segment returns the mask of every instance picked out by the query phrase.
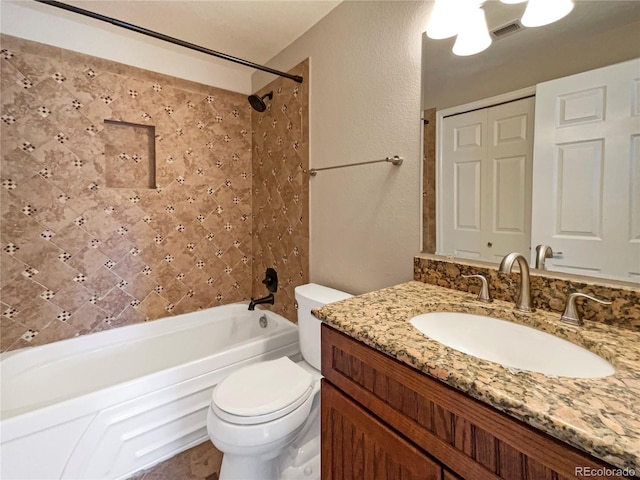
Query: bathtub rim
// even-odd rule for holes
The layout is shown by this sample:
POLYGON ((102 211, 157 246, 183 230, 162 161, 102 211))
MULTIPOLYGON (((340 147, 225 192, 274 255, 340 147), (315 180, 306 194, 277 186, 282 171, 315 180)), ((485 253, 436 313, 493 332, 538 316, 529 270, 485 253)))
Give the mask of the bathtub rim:
MULTIPOLYGON (((248 307, 248 303, 240 302, 235 303, 227 304, 177 315, 165 317, 155 320, 150 320, 120 327, 75 336, 41 345, 27 346, 18 349, 0 353, 0 362, 18 354, 30 351, 35 348, 46 350, 61 350, 72 342, 76 342, 80 338, 86 339, 87 337, 95 339, 100 335, 105 339, 97 345, 108 345, 111 341, 125 340, 131 337, 127 333, 134 332, 143 328, 149 329, 151 325, 153 329, 158 334, 175 332, 189 328, 195 324, 203 322, 203 319, 197 316, 211 310, 239 310, 239 307, 248 307), (181 319, 181 321, 176 321, 176 319, 181 319)), ((261 312, 284 320, 293 325, 295 324, 279 314, 258 306, 257 309, 261 312)), ((75 353, 77 353, 88 350, 90 348, 78 349, 75 353)))
MULTIPOLYGON (((0 441, 4 443, 71 420, 96 413, 103 409, 134 400, 144 395, 140 395, 140 391, 147 393, 168 387, 162 386, 161 377, 169 377, 182 368, 181 379, 176 384, 204 375, 212 369, 205 363, 211 363, 213 355, 174 366, 70 398, 33 409, 6 416, 11 410, 3 412, 0 421, 0 441)), ((252 339, 248 342, 235 345, 224 351, 231 364, 243 359, 253 358, 265 354, 258 348, 266 338, 281 339, 282 343, 273 351, 288 352, 298 341, 297 326, 279 314, 261 308, 258 313, 264 313, 282 323, 283 328, 269 336, 252 339), (247 348, 251 353, 246 356, 247 348)), ((111 344, 114 339, 122 338, 124 333, 116 331, 126 329, 130 332, 135 332, 134 327, 147 327, 163 320, 174 320, 184 315, 204 312, 209 309, 161 319, 155 321, 121 327, 112 330, 94 333, 96 335, 118 332, 113 336, 106 336, 111 344)), ((207 320, 195 318, 193 320, 176 328, 172 328, 168 325, 160 325, 161 329, 155 334, 163 334, 186 329, 193 325, 207 320)), ((68 345, 68 342, 94 334, 89 334, 84 336, 67 339, 52 343, 20 350, 26 353, 32 348, 58 347, 68 345)), ((243 303, 235 303, 211 308, 216 309, 227 307, 247 306, 243 303)), ((84 347, 81 352, 89 349, 84 347)))

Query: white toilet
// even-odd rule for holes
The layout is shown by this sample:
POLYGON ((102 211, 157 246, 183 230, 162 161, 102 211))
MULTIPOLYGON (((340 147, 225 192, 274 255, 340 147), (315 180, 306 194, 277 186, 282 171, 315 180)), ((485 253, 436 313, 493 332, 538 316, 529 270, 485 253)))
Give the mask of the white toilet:
POLYGON ((295 296, 298 306, 298 321, 300 348, 303 361, 296 363, 286 357, 253 364, 235 371, 217 385, 212 394, 212 401, 207 416, 207 430, 212 443, 224 454, 220 476, 220 480, 315 480, 320 478, 320 359, 321 351, 320 328, 321 322, 311 314, 311 310, 352 296, 346 293, 316 284, 307 284, 295 288, 295 296))

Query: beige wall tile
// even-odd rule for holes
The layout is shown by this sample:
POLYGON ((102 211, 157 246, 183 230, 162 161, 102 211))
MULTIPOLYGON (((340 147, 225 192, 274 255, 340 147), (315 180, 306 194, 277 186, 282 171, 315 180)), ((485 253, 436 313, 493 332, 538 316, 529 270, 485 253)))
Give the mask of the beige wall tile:
MULTIPOLYGON (((2 130, 0 174, 2 178, 1 232, 4 263, 0 293, 8 307, 21 311, 20 318, 12 332, 33 330, 38 333, 29 340, 19 338, 1 348, 14 348, 35 342, 44 343, 75 335, 247 299, 264 294, 260 280, 266 266, 275 266, 283 278, 275 309, 294 321, 293 287, 308 280, 308 179, 301 170, 308 167, 307 125, 308 87, 285 80, 274 80, 276 96, 264 122, 248 107, 246 96, 3 35, 3 47, 15 52, 11 62, 3 61, 2 130), (111 188, 105 163, 105 119, 155 126, 157 188, 111 188)), ((304 74, 308 69, 308 61, 295 68, 304 74)), ((124 142, 134 147, 135 139, 124 142)))
POLYGON ((77 330, 79 334, 84 334, 89 333, 105 319, 107 315, 103 310, 90 303, 86 303, 73 314, 66 322, 70 326, 77 330))
MULTIPOLYGON (((230 302, 250 296, 251 280, 249 276, 230 278, 225 269, 234 268, 223 260, 205 274, 187 276, 200 259, 216 258, 217 251, 227 252, 236 243, 246 246, 241 256, 251 256, 251 229, 239 228, 243 215, 251 211, 251 159, 249 106, 242 95, 3 35, 3 47, 14 52, 10 62, 3 58, 2 133, 2 220, 3 256, 11 258, 3 264, 2 292, 11 308, 22 309, 20 325, 27 329, 46 328, 47 334, 38 333, 40 343, 75 334, 103 329, 167 315, 168 302, 180 303, 190 290, 189 302, 182 302, 182 310, 207 307, 221 289, 230 302), (132 186, 118 181, 142 177, 120 168, 110 182, 104 156, 108 139, 103 120, 117 120, 156 127, 157 165, 161 188, 112 188, 108 185, 132 186), (233 225, 235 234, 211 243, 205 221, 217 214, 216 209, 227 212, 218 226, 233 225), (95 315, 80 320, 81 314, 100 310, 108 319, 97 323, 95 315), (46 325, 36 316, 48 310, 43 318, 60 322, 46 325), (168 238, 182 223, 184 235, 168 238), (215 196, 213 192, 223 188, 226 194, 215 196), (48 300, 37 296, 50 290, 48 300), (21 273, 32 268, 31 279, 21 273), (56 319, 62 313, 68 325, 56 319), (151 267, 153 274, 145 275, 144 269, 151 267), (160 285, 161 296, 153 290, 160 285), (206 283, 209 278, 218 290, 206 283)), ((121 137, 131 153, 139 146, 139 138, 121 137)), ((30 342, 21 338, 11 343, 11 348, 30 342)), ((237 262, 240 256, 233 254, 227 262, 237 262)))
MULTIPOLYGON (((278 273, 280 284, 273 309, 293 322, 297 321, 294 305, 294 287, 309 282, 308 237, 309 228, 308 209, 308 188, 309 176, 303 172, 309 169, 308 144, 304 142, 308 135, 308 82, 297 84, 288 79, 278 78, 257 93, 262 95, 272 90, 274 95, 264 113, 252 111, 253 193, 253 256, 252 260, 253 278, 253 297, 263 297, 267 292, 261 282, 267 267, 274 267, 278 273)), ((305 60, 289 72, 308 78, 309 61, 305 60)))
POLYGON ((61 308, 70 315, 76 312, 79 308, 90 300, 92 294, 81 284, 85 282, 79 274, 72 281, 68 283, 58 291, 54 293, 56 294, 49 300, 55 305, 61 308))
POLYGON ((170 302, 163 298, 154 291, 152 291, 139 306, 137 309, 145 315, 148 319, 153 320, 165 317, 171 314, 166 309, 170 302))
POLYGON ((57 319, 59 315, 63 312, 62 308, 55 305, 54 304, 39 297, 37 297, 27 304, 23 304, 18 312, 11 317, 15 322, 25 326, 25 329, 30 328, 36 331, 41 330, 52 321, 57 319))
POLYGON ((33 346, 41 345, 73 337, 78 333, 76 329, 62 321, 56 319, 52 321, 47 325, 30 341, 30 345, 33 346))
POLYGON ((4 316, 0 318, 0 327, 2 334, 0 337, 0 351, 5 351, 10 348, 12 344, 18 340, 28 329, 22 325, 15 322, 4 316))

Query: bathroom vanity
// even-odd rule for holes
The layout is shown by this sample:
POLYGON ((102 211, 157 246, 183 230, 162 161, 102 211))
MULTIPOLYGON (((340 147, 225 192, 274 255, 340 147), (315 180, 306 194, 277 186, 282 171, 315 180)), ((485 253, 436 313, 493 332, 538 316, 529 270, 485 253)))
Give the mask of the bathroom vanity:
POLYGON ((583 327, 561 326, 555 314, 539 310, 533 314, 516 313, 511 302, 497 301, 488 306, 475 301, 474 295, 412 281, 324 307, 315 314, 326 322, 322 329, 322 372, 325 377, 322 388, 322 470, 324 479, 372 478, 547 480, 581 478, 626 478, 624 474, 640 475, 640 395, 639 332, 588 321, 583 327), (408 322, 411 317, 429 311, 454 311, 487 315, 534 327, 584 346, 613 364, 617 372, 604 378, 580 379, 557 377, 511 369, 458 352, 424 336, 408 322))

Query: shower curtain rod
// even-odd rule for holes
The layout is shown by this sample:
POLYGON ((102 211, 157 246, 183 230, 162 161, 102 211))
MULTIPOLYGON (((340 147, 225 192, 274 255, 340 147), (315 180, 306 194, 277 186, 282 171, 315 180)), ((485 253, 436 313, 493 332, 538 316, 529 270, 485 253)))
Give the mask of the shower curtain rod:
POLYGON ((103 15, 60 2, 52 0, 34 0, 34 1, 55 7, 92 18, 106 22, 119 27, 139 33, 177 45, 239 64, 245 66, 290 79, 298 83, 303 83, 303 77, 287 73, 219 52, 166 35, 138 26, 103 15))

